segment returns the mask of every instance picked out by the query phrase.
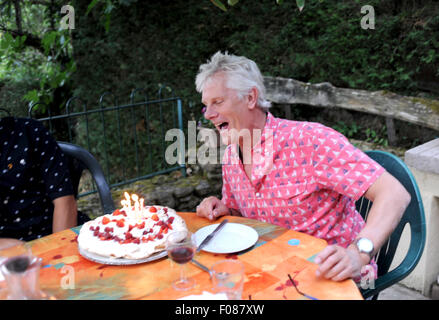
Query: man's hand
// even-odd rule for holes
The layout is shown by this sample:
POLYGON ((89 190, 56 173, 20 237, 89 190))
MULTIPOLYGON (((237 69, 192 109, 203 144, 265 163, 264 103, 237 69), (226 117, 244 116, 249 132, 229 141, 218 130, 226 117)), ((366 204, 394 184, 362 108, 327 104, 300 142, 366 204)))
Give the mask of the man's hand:
POLYGON ((316 272, 316 275, 319 276, 336 281, 341 281, 350 278, 355 278, 360 276, 362 267, 368 263, 369 257, 365 254, 360 254, 357 249, 353 248, 351 244, 347 249, 336 245, 330 245, 320 252, 314 260, 315 263, 319 265, 319 267, 316 272))
POLYGON ((210 220, 214 220, 221 216, 227 215, 231 213, 228 207, 222 203, 222 201, 217 198, 213 196, 210 197, 206 198, 197 206, 196 214, 198 215, 198 216, 207 218, 210 220))

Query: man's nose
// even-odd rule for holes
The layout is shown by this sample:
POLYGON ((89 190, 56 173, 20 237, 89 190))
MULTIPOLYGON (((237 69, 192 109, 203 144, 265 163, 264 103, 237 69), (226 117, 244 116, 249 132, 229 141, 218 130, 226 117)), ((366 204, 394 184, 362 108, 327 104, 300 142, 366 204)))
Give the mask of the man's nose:
POLYGON ((212 107, 206 107, 204 114, 205 119, 210 120, 214 118, 217 114, 213 109, 212 107))

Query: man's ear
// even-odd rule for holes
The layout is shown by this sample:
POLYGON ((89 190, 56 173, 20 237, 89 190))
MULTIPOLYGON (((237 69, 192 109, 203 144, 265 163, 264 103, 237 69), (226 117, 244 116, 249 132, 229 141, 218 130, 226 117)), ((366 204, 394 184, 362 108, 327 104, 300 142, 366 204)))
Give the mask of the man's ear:
POLYGON ((259 93, 256 87, 252 87, 247 96, 248 106, 248 108, 252 110, 253 109, 257 107, 257 105, 258 97, 259 93))

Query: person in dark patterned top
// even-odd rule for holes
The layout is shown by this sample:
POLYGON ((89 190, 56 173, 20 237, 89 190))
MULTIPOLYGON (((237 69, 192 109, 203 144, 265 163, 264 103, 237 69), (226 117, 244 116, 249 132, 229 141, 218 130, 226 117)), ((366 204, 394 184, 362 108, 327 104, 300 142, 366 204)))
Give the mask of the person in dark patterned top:
POLYGON ((55 140, 41 123, 35 120, 23 118, 6 117, 0 119, 0 238, 13 238, 26 241, 32 240, 52 233, 76 226, 78 222, 78 215, 75 197, 69 174, 67 159, 55 140))

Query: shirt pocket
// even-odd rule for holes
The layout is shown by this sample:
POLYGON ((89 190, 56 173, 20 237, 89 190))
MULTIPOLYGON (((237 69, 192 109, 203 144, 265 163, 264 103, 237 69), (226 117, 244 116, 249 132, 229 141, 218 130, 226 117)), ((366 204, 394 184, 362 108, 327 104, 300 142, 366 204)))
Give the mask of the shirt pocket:
POLYGON ((282 202, 281 206, 287 206, 294 205, 295 201, 305 194, 307 188, 307 184, 305 180, 291 179, 289 180, 285 178, 285 179, 275 181, 273 186, 270 191, 268 197, 270 199, 277 200, 282 202))

